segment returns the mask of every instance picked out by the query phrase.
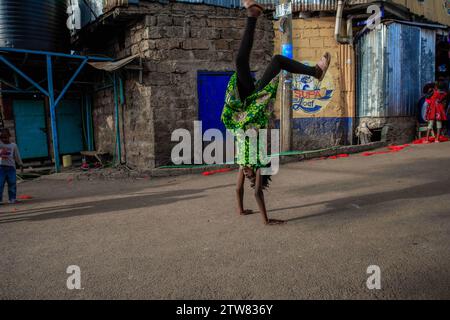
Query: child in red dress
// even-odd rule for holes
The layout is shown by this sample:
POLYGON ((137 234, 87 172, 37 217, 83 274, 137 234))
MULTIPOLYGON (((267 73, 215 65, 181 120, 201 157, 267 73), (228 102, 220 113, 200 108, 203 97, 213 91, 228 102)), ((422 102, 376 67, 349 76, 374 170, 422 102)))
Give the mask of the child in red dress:
POLYGON ((426 119, 428 122, 427 141, 428 141, 431 131, 433 131, 434 124, 436 123, 437 131, 436 138, 435 142, 439 142, 439 138, 441 133, 442 127, 442 122, 447 120, 446 109, 446 105, 447 93, 444 82, 440 82, 436 87, 430 94, 427 99, 428 106, 427 109, 426 119))

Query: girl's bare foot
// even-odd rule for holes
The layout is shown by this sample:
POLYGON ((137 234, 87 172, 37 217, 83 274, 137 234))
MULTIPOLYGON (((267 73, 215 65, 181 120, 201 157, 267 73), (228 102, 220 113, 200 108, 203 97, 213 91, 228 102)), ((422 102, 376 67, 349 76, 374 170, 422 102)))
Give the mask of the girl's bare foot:
POLYGON ((320 81, 322 81, 323 80, 330 65, 331 59, 331 54, 328 52, 326 52, 322 57, 320 61, 317 63, 316 68, 316 73, 317 71, 316 78, 320 81))
POLYGON ((273 219, 269 219, 264 223, 267 225, 281 225, 286 223, 286 222, 282 220, 273 219))
POLYGON ((264 7, 259 4, 254 0, 244 0, 243 3, 244 6, 247 10, 249 18, 250 17, 254 17, 256 18, 260 16, 264 10, 264 7))
POLYGON ((241 215, 248 215, 253 214, 253 211, 251 210, 245 210, 239 213, 241 215))

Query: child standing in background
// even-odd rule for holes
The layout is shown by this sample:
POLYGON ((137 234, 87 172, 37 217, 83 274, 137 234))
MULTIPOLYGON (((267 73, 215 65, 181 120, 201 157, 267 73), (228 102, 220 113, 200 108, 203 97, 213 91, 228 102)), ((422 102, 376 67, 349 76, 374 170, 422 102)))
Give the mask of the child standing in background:
POLYGON ((1 203, 3 203, 3 194, 5 183, 9 184, 8 185, 8 191, 9 203, 13 204, 16 203, 16 161, 23 172, 23 164, 19 152, 17 145, 15 143, 11 143, 10 140, 11 135, 8 129, 2 129, 0 132, 0 187, 1 203))
POLYGON ((426 120, 428 121, 427 142, 429 139, 430 134, 433 130, 435 122, 436 123, 437 131, 436 138, 435 142, 438 144, 442 128, 442 122, 447 120, 446 107, 447 90, 444 82, 440 81, 436 87, 429 95, 427 99, 428 106, 427 109, 426 120))

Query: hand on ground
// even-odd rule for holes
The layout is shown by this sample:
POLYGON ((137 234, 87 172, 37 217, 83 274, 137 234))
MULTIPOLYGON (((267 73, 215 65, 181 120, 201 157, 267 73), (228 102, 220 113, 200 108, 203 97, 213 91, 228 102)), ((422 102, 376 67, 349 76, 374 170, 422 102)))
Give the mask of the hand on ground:
POLYGON ((253 211, 249 209, 246 209, 239 213, 241 215, 248 215, 253 214, 253 211))
POLYGON ((282 220, 272 219, 270 219, 264 224, 269 225, 279 225, 286 224, 286 221, 282 220))

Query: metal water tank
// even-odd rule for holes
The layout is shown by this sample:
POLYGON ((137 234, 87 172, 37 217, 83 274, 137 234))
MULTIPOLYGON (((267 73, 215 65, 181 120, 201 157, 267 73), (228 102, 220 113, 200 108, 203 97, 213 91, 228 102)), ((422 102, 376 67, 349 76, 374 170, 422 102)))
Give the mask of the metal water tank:
POLYGON ((67 7, 66 0, 0 0, 0 47, 48 51, 67 51, 69 42, 69 31, 66 25, 67 17, 67 7))

